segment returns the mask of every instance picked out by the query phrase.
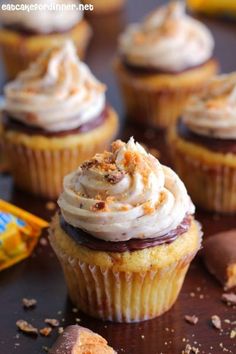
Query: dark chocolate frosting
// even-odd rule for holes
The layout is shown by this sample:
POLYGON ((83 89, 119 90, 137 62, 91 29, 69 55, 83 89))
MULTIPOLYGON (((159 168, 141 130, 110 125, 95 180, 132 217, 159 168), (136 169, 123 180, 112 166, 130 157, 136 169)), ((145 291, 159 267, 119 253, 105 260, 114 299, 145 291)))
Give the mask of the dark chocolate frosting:
POLYGON ((47 32, 37 31, 29 28, 23 27, 23 25, 14 23, 16 24, 5 24, 4 23, 3 28, 16 32, 17 32, 26 37, 32 36, 49 35, 53 35, 68 32, 66 31, 72 30, 75 26, 65 30, 61 30, 47 32))
POLYGON ((18 121, 12 117, 7 114, 7 112, 4 112, 3 116, 3 120, 4 128, 7 130, 12 130, 21 132, 26 134, 33 135, 39 135, 49 137, 61 137, 69 135, 83 133, 88 132, 100 126, 107 119, 109 111, 108 105, 104 110, 99 116, 92 120, 87 123, 84 124, 77 128, 63 131, 53 132, 49 131, 39 128, 27 125, 18 121))
POLYGON ((202 146, 208 149, 216 152, 227 153, 231 153, 236 154, 236 138, 235 140, 231 139, 220 139, 218 138, 205 136, 192 132, 184 123, 182 119, 178 120, 177 129, 178 134, 181 138, 185 140, 202 146))
POLYGON ((161 70, 154 67, 150 66, 145 67, 131 64, 125 57, 122 57, 121 59, 123 64, 131 73, 139 75, 153 75, 157 74, 170 75, 176 75, 181 74, 190 70, 196 69, 201 67, 205 65, 212 60, 214 59, 212 58, 211 58, 207 61, 204 63, 181 70, 173 71, 161 70))
POLYGON ((66 233, 69 236, 77 243, 90 249, 98 251, 123 253, 126 252, 131 252, 153 247, 165 244, 169 244, 176 240, 181 235, 188 231, 191 223, 191 216, 187 214, 178 227, 166 234, 161 237, 145 239, 132 239, 127 241, 115 242, 106 241, 98 239, 90 235, 84 231, 80 229, 74 227, 67 223, 60 213, 60 223, 61 227, 66 233))

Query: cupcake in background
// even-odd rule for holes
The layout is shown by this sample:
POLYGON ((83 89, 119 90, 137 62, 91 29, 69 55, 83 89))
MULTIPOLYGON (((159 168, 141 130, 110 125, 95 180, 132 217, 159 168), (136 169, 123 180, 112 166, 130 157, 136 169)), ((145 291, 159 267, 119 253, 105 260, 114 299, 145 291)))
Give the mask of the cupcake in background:
POLYGON ((88 14, 89 16, 98 15, 107 15, 116 12, 120 10, 124 7, 125 1, 126 0, 111 0, 113 1, 107 0, 82 0, 82 3, 85 4, 93 5, 93 11, 89 11, 88 14))
POLYGON ((161 128, 165 128, 174 122, 181 112, 189 96, 194 93, 200 91, 209 78, 218 71, 218 66, 216 60, 212 58, 214 43, 211 33, 203 24, 186 14, 184 3, 177 1, 161 7, 152 13, 139 24, 130 25, 121 36, 119 42, 119 55, 115 61, 114 66, 127 112, 127 116, 135 121, 161 128))
POLYGON ((0 173, 8 171, 7 170, 7 163, 6 154, 4 150, 3 135, 3 129, 2 114, 2 110, 4 106, 4 101, 1 96, 0 99, 0 173))
POLYGON ((210 81, 205 89, 201 94, 194 96, 189 100, 182 117, 176 126, 169 133, 169 142, 173 157, 173 162, 177 172, 183 180, 191 196, 196 204, 205 209, 212 211, 226 213, 236 213, 236 72, 232 74, 217 76, 210 81))
POLYGON ((104 150, 117 133, 118 123, 117 115, 111 107, 107 105, 105 95, 106 87, 95 78, 87 66, 79 60, 72 42, 68 41, 51 49, 38 58, 27 70, 23 72, 13 81, 7 84, 5 88, 4 139, 11 170, 17 187, 40 196, 51 198, 56 198, 60 193, 64 176, 74 169, 83 161, 93 156, 96 152, 104 150))
MULTIPOLYGON (((0 22, 2 26, 0 29, 0 46, 9 78, 15 78, 16 74, 28 67, 29 63, 35 60, 41 52, 51 48, 56 42, 59 44, 68 39, 73 41, 77 49, 78 54, 81 59, 84 57, 86 49, 92 33, 91 29, 87 22, 83 18, 83 12, 74 9, 62 11, 56 10, 51 10, 45 7, 43 10, 31 11, 1 11, 0 16, 0 22)), ((38 0, 36 3, 42 6, 62 6, 65 2, 58 0, 38 0)), ((77 0, 66 0, 67 5, 75 6, 79 5, 77 0)), ((18 0, 17 4, 32 4, 32 0, 18 0)))
POLYGON ((201 234, 198 223, 194 219, 194 207, 181 180, 170 168, 162 165, 131 138, 127 144, 118 140, 112 144, 112 151, 96 155, 91 159, 85 162, 74 172, 64 178, 64 190, 59 199, 60 213, 54 217, 50 234, 50 241, 58 257, 63 269, 70 297, 75 306, 89 315, 106 320, 121 322, 136 322, 153 318, 169 310, 176 300, 181 288, 190 263, 199 249, 201 242, 201 234))

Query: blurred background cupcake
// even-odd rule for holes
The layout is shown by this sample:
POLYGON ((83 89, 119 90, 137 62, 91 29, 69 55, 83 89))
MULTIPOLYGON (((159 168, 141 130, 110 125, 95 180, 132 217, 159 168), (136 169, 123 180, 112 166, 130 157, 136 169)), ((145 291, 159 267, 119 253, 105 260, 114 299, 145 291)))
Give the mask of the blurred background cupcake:
POLYGON ((85 4, 89 4, 93 5, 94 8, 93 11, 88 12, 88 15, 104 15, 113 13, 118 11, 122 9, 124 5, 125 1, 126 0, 82 0, 82 3, 85 4))
POLYGON ((166 6, 161 7, 152 13, 139 24, 130 25, 121 36, 119 42, 119 55, 115 61, 115 70, 127 112, 128 117, 136 121, 161 128, 165 128, 175 121, 181 112, 186 101, 192 93, 200 91, 209 78, 218 71, 218 66, 216 60, 212 58, 214 43, 212 35, 204 25, 186 14, 183 2, 172 2, 166 6))
POLYGON ((172 170, 162 165, 131 138, 127 144, 117 141, 112 144, 112 151, 94 155, 93 159, 85 162, 74 172, 67 176, 64 181, 64 190, 59 199, 60 213, 55 216, 52 226, 50 240, 62 266, 72 302, 79 309, 92 316, 107 320, 121 322, 136 322, 153 318, 169 310, 176 300, 182 286, 187 270, 201 243, 201 234, 198 223, 194 219, 194 207, 182 182, 172 170))
MULTIPOLYGON (((0 22, 2 27, 0 29, 0 46, 9 78, 14 78, 17 73, 28 67, 29 63, 37 58, 40 53, 52 47, 55 42, 60 43, 66 40, 71 39, 74 43, 77 49, 78 54, 82 60, 92 33, 91 29, 87 22, 83 18, 83 12, 75 9, 61 11, 48 9, 45 7, 43 11, 0 11, 0 22)), ((51 6, 62 5, 63 0, 38 0, 37 3, 42 6, 51 6)), ((32 4, 32 0, 16 0, 16 4, 32 4)), ((70 5, 79 6, 79 2, 75 0, 67 0, 65 4, 70 5)))
POLYGON ((204 91, 200 94, 191 98, 188 103, 182 117, 174 128, 170 131, 169 138, 170 149, 173 155, 173 162, 177 172, 183 180, 191 196, 196 204, 205 209, 212 211, 227 213, 236 212, 236 73, 226 75, 218 76, 210 81, 204 91))
POLYGON ((107 105, 105 95, 106 87, 97 80, 86 65, 79 60, 72 42, 68 41, 51 49, 42 55, 13 81, 7 84, 5 88, 4 137, 11 170, 16 185, 23 190, 42 196, 55 199, 61 191, 63 177, 78 166, 81 162, 93 156, 95 152, 101 151, 107 146, 117 133, 118 123, 117 115, 111 107, 107 105))

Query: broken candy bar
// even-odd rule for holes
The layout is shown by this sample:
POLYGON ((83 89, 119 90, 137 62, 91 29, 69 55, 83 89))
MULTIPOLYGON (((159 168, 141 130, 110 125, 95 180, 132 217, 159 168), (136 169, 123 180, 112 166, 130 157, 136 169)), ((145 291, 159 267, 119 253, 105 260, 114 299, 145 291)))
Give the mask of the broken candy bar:
POLYGON ((98 354, 114 354, 116 353, 112 348, 107 345, 107 341, 104 338, 88 329, 77 325, 73 325, 66 328, 63 332, 58 338, 53 347, 49 350, 49 354, 81 354, 85 353, 98 354))
POLYGON ((211 274, 212 274, 219 280, 226 290, 236 286, 236 229, 225 232, 219 233, 215 235, 210 237, 205 241, 203 249, 203 255, 206 266, 211 274))

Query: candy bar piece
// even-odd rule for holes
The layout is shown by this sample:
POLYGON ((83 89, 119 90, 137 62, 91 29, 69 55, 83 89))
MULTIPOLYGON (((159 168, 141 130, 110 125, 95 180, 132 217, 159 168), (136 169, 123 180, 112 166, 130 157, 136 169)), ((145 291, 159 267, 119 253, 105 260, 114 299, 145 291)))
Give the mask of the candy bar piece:
POLYGON ((203 253, 204 261, 210 273, 211 273, 219 280, 226 290, 236 286, 236 229, 225 232, 219 233, 207 239, 204 244, 203 249, 203 253))
POLYGON ((112 348, 107 345, 107 341, 104 338, 88 329, 77 325, 72 325, 67 327, 59 337, 49 352, 49 354, 82 354, 86 353, 91 354, 114 354, 116 353, 112 348))

